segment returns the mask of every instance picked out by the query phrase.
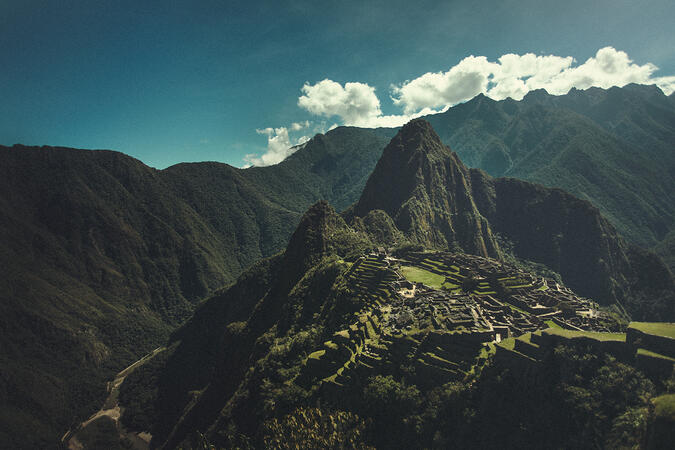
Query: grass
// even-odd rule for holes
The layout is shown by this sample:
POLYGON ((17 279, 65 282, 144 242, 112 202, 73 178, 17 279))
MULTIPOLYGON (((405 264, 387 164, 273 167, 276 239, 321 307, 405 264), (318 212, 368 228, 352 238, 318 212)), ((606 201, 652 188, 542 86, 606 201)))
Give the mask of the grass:
POLYGON ((630 322, 629 327, 645 333, 655 335, 667 337, 675 339, 675 323, 661 322, 630 322))
POLYGON ((516 337, 511 337, 503 340, 499 343, 497 345, 502 347, 508 350, 514 350, 516 337))
POLYGON ((626 337, 625 333, 607 333, 583 331, 569 330, 558 328, 549 328, 544 331, 548 334, 556 335, 567 338, 574 338, 585 337, 601 341, 621 341, 625 342, 626 337))
POLYGON ((675 362, 675 358, 674 358, 650 351, 650 350, 640 348, 636 351, 638 355, 643 355, 662 359, 669 360, 675 362))
POLYGON ((326 352, 326 350, 319 350, 314 352, 309 355, 308 359, 321 359, 326 352))
POLYGON ((557 329, 561 329, 563 328, 552 320, 548 320, 544 322, 551 328, 557 329))
POLYGON ((433 288, 438 289, 442 289, 445 279, 445 277, 420 268, 409 266, 401 266, 401 271, 405 278, 412 282, 422 283, 433 288))
MULTIPOLYGON (((533 333, 526 333, 515 339, 517 339, 530 344, 533 345, 538 346, 538 345, 531 342, 531 337, 533 333)), ((538 331, 533 334, 537 334, 539 335, 542 334, 538 331)))
POLYGON ((495 348, 495 344, 491 342, 489 343, 488 343, 482 347, 481 348, 478 358, 480 358, 487 359, 490 354, 494 354, 496 350, 495 348))
POLYGON ((509 303, 505 303, 507 302, 503 303, 505 304, 511 308, 511 309, 526 315, 531 315, 528 312, 509 303))
POLYGON ((426 352, 425 355, 429 358, 433 360, 435 360, 451 365, 455 365, 457 364, 453 362, 439 356, 431 352, 426 352))

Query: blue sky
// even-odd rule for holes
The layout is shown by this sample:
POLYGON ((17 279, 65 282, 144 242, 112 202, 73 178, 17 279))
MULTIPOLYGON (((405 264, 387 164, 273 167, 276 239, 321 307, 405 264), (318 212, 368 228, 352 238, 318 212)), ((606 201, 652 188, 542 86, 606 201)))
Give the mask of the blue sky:
POLYGON ((183 161, 217 160, 234 165, 274 163, 285 156, 284 149, 334 125, 351 124, 365 126, 396 124, 425 110, 439 111, 483 90, 494 98, 521 96, 528 88, 543 87, 560 94, 571 86, 609 85, 642 80, 660 83, 664 90, 675 85, 675 37, 672 24, 675 17, 675 1, 557 1, 333 2, 311 1, 270 2, 202 1, 63 1, 2 0, 0 10, 0 144, 58 145, 85 148, 103 148, 123 151, 158 169, 183 161), (500 57, 513 53, 508 74, 500 57), (550 54, 556 58, 536 59, 550 54))

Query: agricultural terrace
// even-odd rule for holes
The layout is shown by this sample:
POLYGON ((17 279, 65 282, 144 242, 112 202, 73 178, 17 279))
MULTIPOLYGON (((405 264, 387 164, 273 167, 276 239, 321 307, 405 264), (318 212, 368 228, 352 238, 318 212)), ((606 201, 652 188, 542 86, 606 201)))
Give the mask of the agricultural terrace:
MULTIPOLYGON (((592 302, 574 295, 571 291, 552 280, 537 277, 494 260, 463 254, 410 252, 396 258, 381 251, 362 256, 349 269, 345 276, 351 293, 361 306, 351 326, 328 337, 322 346, 309 355, 295 383, 304 387, 338 388, 356 379, 363 380, 373 375, 391 373, 392 367, 410 367, 417 378, 415 383, 420 386, 465 380, 477 374, 492 354, 499 353, 496 344, 533 360, 540 354, 537 341, 541 336, 541 330, 554 328, 563 335, 600 335, 589 331, 610 331, 614 323, 595 310, 592 302)), ((618 339, 613 335, 606 335, 603 339, 618 339)))
POLYGON ((629 328, 631 328, 640 331, 646 334, 654 335, 659 336, 675 339, 675 323, 663 322, 632 322, 629 324, 629 328))

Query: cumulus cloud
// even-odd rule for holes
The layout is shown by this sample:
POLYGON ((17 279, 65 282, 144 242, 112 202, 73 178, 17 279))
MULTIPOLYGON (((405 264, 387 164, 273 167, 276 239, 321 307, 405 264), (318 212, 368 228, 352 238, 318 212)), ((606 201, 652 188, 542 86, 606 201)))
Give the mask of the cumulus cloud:
POLYGON ((472 56, 466 58, 446 72, 427 73, 411 81, 406 82, 399 86, 392 86, 393 95, 392 100, 398 106, 403 107, 405 114, 411 114, 424 108, 434 108, 452 105, 473 97, 486 90, 489 82, 488 75, 496 69, 497 64, 488 62, 487 58, 483 56, 476 57, 472 56))
POLYGON ((345 125, 355 125, 368 122, 381 115, 380 102, 375 93, 375 88, 361 82, 348 82, 343 87, 340 83, 325 79, 313 85, 306 83, 302 88, 303 95, 298 98, 298 105, 312 114, 328 117, 338 116, 343 120, 345 125))
POLYGON ((642 65, 634 63, 625 52, 619 51, 612 47, 606 47, 598 50, 596 54, 581 64, 574 66, 575 60, 571 56, 563 57, 553 55, 539 56, 529 53, 523 55, 511 54, 502 55, 495 63, 482 56, 469 56, 445 72, 427 73, 417 78, 392 87, 392 101, 402 108, 407 115, 424 108, 448 107, 470 99, 481 92, 497 101, 509 97, 520 101, 528 91, 542 88, 555 95, 566 94, 571 88, 586 89, 593 86, 603 88, 620 87, 630 83, 657 84, 668 96, 675 88, 675 77, 653 77, 654 72, 659 69, 654 65, 649 63, 642 65))
MULTIPOLYGON (((255 131, 259 134, 267 136, 267 150, 263 155, 251 154, 245 155, 244 160, 246 164, 243 168, 254 166, 267 166, 276 164, 282 161, 299 149, 301 145, 305 143, 310 139, 309 136, 301 136, 292 143, 288 128, 284 127, 273 128, 258 129, 255 131)), ((297 131, 303 128, 309 127, 309 122, 301 123, 294 123, 290 126, 293 131, 297 131)))
POLYGON ((675 90, 675 76, 666 76, 662 77, 658 77, 653 79, 654 83, 667 95, 671 95, 675 90))
POLYGON ((428 107, 423 108, 411 114, 395 115, 382 115, 381 106, 374 88, 364 83, 356 82, 348 82, 343 85, 332 80, 325 79, 313 85, 306 83, 302 88, 303 95, 298 99, 298 105, 312 114, 327 117, 339 117, 344 125, 366 127, 396 127, 404 124, 413 118, 423 115, 441 112, 428 107))

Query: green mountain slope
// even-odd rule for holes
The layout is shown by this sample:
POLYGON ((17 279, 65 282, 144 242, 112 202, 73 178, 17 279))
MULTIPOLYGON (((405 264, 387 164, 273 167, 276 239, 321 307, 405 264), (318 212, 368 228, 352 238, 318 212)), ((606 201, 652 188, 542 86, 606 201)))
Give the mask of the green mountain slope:
POLYGON ((430 247, 453 247, 484 256, 498 256, 498 247, 492 236, 489 224, 480 214, 472 198, 468 170, 450 150, 442 144, 427 122, 417 119, 403 127, 387 146, 368 181, 360 198, 349 215, 364 217, 372 210, 381 210, 390 215, 396 225, 411 241, 430 247))
MULTIPOLYGON (((624 436, 610 424, 632 407, 648 408, 648 396, 665 391, 652 386, 672 373, 669 344, 641 337, 630 344, 621 321, 552 279, 533 275, 493 259, 447 252, 448 245, 481 254, 482 248, 475 245, 479 237, 499 246, 487 230, 494 230, 513 243, 515 253, 552 266, 584 294, 606 303, 623 300, 635 315, 674 318, 672 274, 654 256, 624 242, 593 205, 559 190, 508 178, 493 178, 481 171, 467 168, 440 140, 427 121, 417 119, 404 126, 385 149, 358 202, 341 217, 324 201, 307 210, 284 252, 253 266, 234 284, 204 302, 185 326, 172 335, 167 360, 129 377, 121 389, 121 401, 128 408, 120 421, 131 430, 153 434, 152 446, 175 448, 211 444, 224 448, 243 446, 265 447, 272 437, 269 430, 290 429, 283 439, 311 444, 325 438, 351 440, 336 430, 322 431, 318 415, 333 423, 346 416, 363 434, 357 441, 387 447, 411 447, 422 441, 460 439, 465 446, 494 443, 462 428, 497 426, 485 404, 495 404, 528 430, 537 429, 538 415, 521 414, 496 400, 510 371, 525 374, 520 384, 540 399, 551 390, 557 407, 545 409, 544 417, 564 423, 553 432, 554 443, 589 433, 564 417, 576 410, 603 411, 605 401, 616 409, 589 421, 603 439, 638 439, 645 434, 634 427, 624 436), (599 392, 597 401, 573 403, 602 376, 610 377, 622 394, 599 392), (583 377, 568 377, 563 368, 580 363, 586 368, 583 377), (553 351, 567 339, 579 339, 583 347, 553 351), (432 413, 448 400, 461 408, 432 413), (623 361, 597 359, 604 351, 623 361), (645 361, 645 351, 658 354, 655 361, 645 361), (464 408, 474 409, 474 414, 461 415, 464 408), (573 392, 556 390, 570 384, 573 392), (430 234, 445 227, 439 238, 430 234), (389 252, 380 246, 399 246, 389 252)), ((534 434, 523 431, 517 441, 531 443, 534 434)))
POLYGON ((118 152, 14 146, 0 148, 0 259, 4 272, 0 282, 2 386, 0 390, 0 440, 19 447, 41 447, 57 441, 76 419, 81 420, 97 408, 107 379, 141 355, 161 344, 172 330, 191 315, 195 303, 218 288, 234 280, 247 266, 284 248, 306 207, 324 197, 346 205, 358 198, 354 187, 365 183, 374 153, 365 150, 384 145, 380 136, 344 128, 313 138, 302 150, 278 166, 243 170, 216 163, 180 164, 160 172, 118 152))
POLYGON ((542 90, 530 92, 521 102, 512 100, 494 101, 481 95, 444 113, 426 117, 445 143, 453 148, 468 166, 482 169, 494 176, 509 176, 563 189, 583 199, 591 201, 616 226, 620 233, 641 246, 650 247, 662 241, 675 222, 675 205, 671 194, 675 189, 675 153, 672 146, 675 141, 675 109, 659 89, 653 86, 629 85, 623 88, 574 90, 564 96, 551 96, 542 90))

